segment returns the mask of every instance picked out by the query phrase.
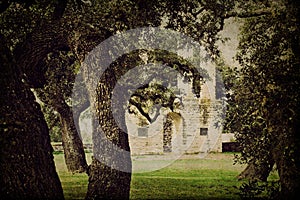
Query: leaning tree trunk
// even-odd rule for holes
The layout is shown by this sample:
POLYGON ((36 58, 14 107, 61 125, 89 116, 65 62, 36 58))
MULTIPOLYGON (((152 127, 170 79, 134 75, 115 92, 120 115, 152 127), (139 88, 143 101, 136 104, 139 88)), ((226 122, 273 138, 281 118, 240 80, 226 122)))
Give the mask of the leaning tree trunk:
MULTIPOLYGON (((15 53, 19 66, 21 66, 26 73, 27 81, 32 88, 38 88, 42 87, 45 82, 45 79, 43 70, 43 66, 39 66, 44 62, 40 62, 51 52, 63 49, 69 49, 69 44, 67 38, 68 27, 63 25, 59 20, 55 20, 50 23, 46 23, 42 28, 40 27, 36 28, 29 36, 26 40, 26 42, 16 48, 15 53)), ((50 104, 55 107, 60 114, 62 123, 65 137, 63 137, 63 144, 65 152, 65 157, 69 171, 85 171, 87 165, 85 159, 82 143, 78 134, 75 127, 73 118, 69 106, 64 102, 50 104)))
POLYGON ((87 164, 86 160, 82 141, 79 130, 79 125, 76 125, 76 120, 79 123, 80 110, 77 110, 76 114, 73 115, 72 109, 63 99, 54 97, 53 99, 44 98, 43 92, 36 90, 39 98, 46 104, 50 106, 57 112, 58 112, 61 124, 61 130, 62 144, 64 151, 65 161, 68 171, 74 173, 78 173, 85 172, 87 168, 87 164))
POLYGON ((271 155, 267 158, 269 159, 262 160, 258 163, 254 160, 249 161, 248 165, 247 166, 238 176, 238 178, 239 180, 244 179, 254 180, 267 181, 267 179, 270 173, 273 168, 274 164, 275 164, 273 159, 271 155))
POLYGON ((78 131, 77 132, 76 126, 74 120, 72 111, 69 105, 67 105, 65 101, 61 101, 61 102, 62 103, 53 105, 55 109, 59 114, 62 126, 62 143, 64 151, 65 161, 68 171, 75 173, 78 172, 85 172, 87 168, 87 164, 84 151, 83 144, 78 131))
POLYGON ((49 93, 49 91, 43 89, 41 90, 37 89, 36 92, 38 96, 41 101, 54 109, 59 115, 61 123, 61 133, 63 149, 64 149, 65 161, 68 171, 74 173, 78 172, 80 173, 86 171, 87 165, 82 140, 80 136, 79 119, 81 112, 85 110, 89 106, 89 102, 87 99, 87 93, 76 106, 71 108, 66 102, 64 96, 59 89, 53 89, 57 91, 49 93), (54 92, 57 95, 53 95, 54 92))
POLYGON ((113 116, 112 112, 111 97, 114 86, 116 83, 116 79, 113 70, 107 70, 103 75, 97 88, 97 96, 94 95, 95 91, 89 85, 89 80, 86 82, 88 90, 90 94, 90 99, 95 99, 96 105, 95 104, 96 114, 94 120, 98 125, 97 131, 93 133, 93 151, 94 157, 88 171, 89 179, 88 191, 87 192, 86 199, 129 199, 131 176, 131 161, 128 137, 126 130, 121 130, 116 123, 116 120, 125 126, 125 111, 123 108, 119 108, 118 116, 113 116))
POLYGON ((0 112, 1 122, 0 151, 0 175, 0 195, 2 199, 63 199, 63 191, 58 176, 56 172, 52 154, 53 150, 50 143, 50 138, 48 129, 39 105, 35 102, 35 98, 29 87, 22 82, 21 77, 21 73, 14 63, 13 58, 8 55, 9 50, 5 48, 1 37, 1 60, 0 65, 1 95, 0 112))

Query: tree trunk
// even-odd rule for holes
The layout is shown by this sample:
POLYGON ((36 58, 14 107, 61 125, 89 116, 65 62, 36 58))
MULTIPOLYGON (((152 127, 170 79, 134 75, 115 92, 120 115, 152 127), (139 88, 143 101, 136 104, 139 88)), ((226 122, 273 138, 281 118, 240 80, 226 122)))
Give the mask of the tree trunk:
MULTIPOLYGON (((44 75, 45 71, 41 70, 44 64, 42 61, 50 52, 54 52, 56 50, 69 50, 68 36, 66 35, 68 26, 64 26, 59 20, 55 20, 50 23, 45 23, 44 27, 39 27, 32 31, 32 33, 28 35, 25 42, 17 46, 14 53, 16 58, 18 59, 18 65, 26 73, 27 81, 33 89, 42 87, 46 81, 44 75)), ((63 139, 63 146, 65 154, 65 158, 68 170, 72 172, 82 172, 86 170, 87 164, 85 158, 82 142, 76 130, 71 110, 64 100, 51 102, 51 105, 59 112, 63 128, 62 141, 63 139)), ((62 6, 64 10, 64 2, 62 6)))
MULTIPOLYGON (((299 198, 300 192, 300 160, 299 155, 300 151, 299 144, 299 136, 294 135, 292 136, 284 137, 284 139, 279 140, 279 145, 274 148, 274 156, 280 180, 280 184, 281 188, 280 197, 282 199, 295 199, 299 198)), ((297 127, 297 125, 294 126, 297 127)))
POLYGON ((116 79, 113 70, 107 70, 102 77, 97 88, 97 96, 93 95, 95 94, 93 90, 89 85, 89 80, 85 81, 90 94, 91 102, 96 102, 96 105, 92 105, 94 112, 96 109, 96 115, 94 119, 95 123, 98 123, 98 127, 96 132, 93 132, 93 151, 94 157, 88 171, 89 179, 88 191, 85 199, 129 199, 131 176, 131 161, 128 137, 126 130, 121 130, 116 123, 116 120, 122 124, 122 127, 125 127, 125 111, 122 107, 118 108, 118 116, 113 116, 112 112, 111 97, 114 86, 116 83, 116 79))
POLYGON ((172 129, 173 123, 173 119, 172 119, 170 114, 167 114, 166 118, 163 124, 163 151, 166 152, 172 152, 172 135, 173 131, 172 129))
MULTIPOLYGON (((296 104, 290 104, 289 109, 293 110, 293 115, 289 116, 291 118, 286 123, 288 128, 286 128, 285 134, 281 134, 279 140, 279 144, 275 151, 274 155, 275 161, 277 166, 280 179, 281 187, 281 199, 298 199, 300 195, 300 144, 299 129, 300 119, 299 115, 300 111, 299 106, 299 94, 296 97, 296 104)), ((287 6, 290 13, 297 17, 295 22, 297 25, 298 31, 295 32, 298 33, 291 38, 291 47, 295 58, 294 62, 294 66, 296 76, 296 80, 299 80, 299 73, 300 51, 300 41, 299 26, 300 22, 299 18, 300 12, 300 6, 299 1, 288 1, 287 6)), ((297 90, 295 91, 299 91, 299 81, 296 82, 298 83, 292 86, 297 90)), ((289 98, 287 101, 291 101, 289 98)), ((284 120, 288 119, 286 117, 284 120)))
POLYGON ((238 178, 239 180, 244 179, 254 180, 267 181, 267 179, 270 173, 273 168, 274 164, 275 164, 273 158, 272 160, 271 155, 268 160, 263 160, 258 164, 253 160, 250 161, 245 169, 239 174, 238 178))
POLYGON ((1 60, 0 65, 1 69, 0 78, 1 82, 0 113, 1 120, 0 155, 0 169, 1 173, 0 178, 0 186, 1 190, 0 195, 2 199, 63 199, 63 191, 58 176, 56 172, 52 154, 53 150, 51 146, 49 132, 40 107, 35 101, 35 97, 28 87, 21 79, 21 74, 19 68, 17 68, 13 59, 9 54, 9 48, 5 49, 5 43, 1 37, 1 60))
POLYGON ((62 103, 54 105, 53 105, 57 111, 59 113, 62 126, 62 143, 64 150, 65 162, 67 166, 68 171, 75 173, 80 172, 78 173, 85 172, 87 168, 87 164, 84 151, 83 144, 78 131, 77 131, 73 116, 73 114, 71 108, 65 103, 67 102, 62 101, 62 103))
MULTIPOLYGON (((86 171, 87 165, 82 140, 80 134, 79 119, 81 112, 85 110, 89 105, 88 97, 86 93, 76 105, 72 108, 66 103, 65 99, 69 98, 62 93, 61 89, 55 88, 50 92, 48 90, 48 86, 46 86, 47 89, 40 90, 36 90, 39 99, 59 113, 60 120, 61 124, 61 133, 63 149, 64 149, 65 161, 68 171, 74 173, 78 172, 80 173, 86 171)), ((80 94, 85 93, 80 90, 80 94)))

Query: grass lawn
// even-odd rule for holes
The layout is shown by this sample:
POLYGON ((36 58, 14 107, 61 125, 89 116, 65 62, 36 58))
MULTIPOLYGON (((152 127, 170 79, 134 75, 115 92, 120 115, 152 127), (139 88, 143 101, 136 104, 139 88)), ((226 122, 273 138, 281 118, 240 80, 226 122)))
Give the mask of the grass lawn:
MULTIPOLYGON (((232 165, 233 161, 233 154, 225 153, 214 153, 209 155, 204 159, 199 159, 195 156, 187 156, 184 158, 176 161, 170 165, 162 169, 152 172, 134 173, 132 177, 131 188, 131 199, 218 199, 239 199, 238 191, 237 187, 241 186, 241 182, 237 181, 236 176, 243 170, 244 166, 238 165, 232 165)), ((85 196, 87 188, 88 178, 86 174, 72 174, 67 171, 64 161, 64 157, 63 154, 54 154, 56 166, 62 185, 66 199, 83 199, 85 196)), ((151 157, 144 156, 142 157, 133 157, 133 166, 151 165, 162 161, 156 160, 152 160, 151 157)), ((88 163, 91 163, 91 154, 87 154, 88 163)))

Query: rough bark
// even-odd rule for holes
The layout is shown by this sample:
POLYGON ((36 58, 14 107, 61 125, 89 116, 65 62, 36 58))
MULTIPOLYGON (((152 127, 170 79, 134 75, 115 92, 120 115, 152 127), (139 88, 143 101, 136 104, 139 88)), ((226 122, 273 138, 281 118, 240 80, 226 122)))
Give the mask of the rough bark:
POLYGON ((65 36, 66 27, 62 25, 59 21, 53 21, 52 23, 48 23, 41 27, 36 28, 31 34, 28 34, 26 39, 24 43, 18 45, 14 51, 14 54, 17 60, 17 65, 21 70, 27 74, 24 78, 31 88, 42 88, 46 81, 44 74, 46 69, 42 61, 50 52, 54 52, 56 50, 69 49, 68 42, 65 36))
MULTIPOLYGON (((89 179, 88 191, 85 199, 129 199, 131 176, 131 163, 130 150, 128 136, 125 130, 120 129, 115 120, 117 120, 125 126, 125 120, 124 116, 125 112, 124 108, 119 108, 120 112, 118 116, 113 116, 112 112, 111 97, 113 89, 116 83, 115 75, 113 70, 107 70, 103 75, 97 88, 96 105, 96 120, 99 125, 97 131, 93 133, 93 149, 94 157, 88 171, 89 179), (120 153, 120 150, 126 152, 128 153, 120 153)), ((94 93, 94 90, 89 92, 94 93)))
POLYGON ((276 165, 278 165, 278 171, 280 179, 280 184, 281 190, 280 195, 281 199, 295 199, 299 198, 300 192, 300 182, 299 171, 299 167, 295 166, 295 164, 291 162, 291 160, 285 156, 281 156, 276 158, 276 165))
POLYGON ((5 43, 1 37, 1 62, 0 66, 1 94, 0 113, 1 119, 0 156, 0 186, 1 190, 0 195, 2 199, 63 199, 63 191, 58 176, 56 172, 52 154, 53 150, 51 146, 49 132, 40 107, 35 101, 35 97, 28 87, 21 79, 21 73, 13 59, 9 54, 9 49, 5 47, 5 43))
MULTIPOLYGON (((60 50, 69 49, 67 37, 65 34, 68 30, 60 21, 53 21, 53 22, 33 31, 32 33, 27 36, 26 42, 16 48, 15 53, 18 60, 18 65, 26 74, 26 80, 30 85, 30 87, 37 88, 43 87, 46 80, 44 74, 46 70, 44 59, 50 52, 54 52, 60 50)), ((45 103, 49 104, 59 113, 61 121, 63 133, 62 134, 63 145, 65 156, 65 161, 69 172, 82 172, 86 171, 87 165, 82 142, 76 128, 71 109, 66 103, 64 99, 60 98, 61 94, 59 94, 51 99, 46 99, 45 103)), ((61 9, 64 9, 63 4, 61 9)))
POLYGON ((68 171, 75 173, 78 172, 85 172, 87 168, 87 164, 84 151, 83 144, 78 131, 77 131, 73 116, 73 114, 71 108, 63 101, 62 103, 53 105, 54 107, 57 111, 59 113, 62 126, 62 143, 64 150, 65 162, 67 166, 68 171))
POLYGON ((239 174, 238 178, 239 180, 244 179, 254 180, 267 181, 267 179, 270 173, 273 168, 274 164, 274 160, 270 157, 270 159, 268 160, 264 160, 262 161, 258 164, 253 160, 250 161, 245 169, 239 174))

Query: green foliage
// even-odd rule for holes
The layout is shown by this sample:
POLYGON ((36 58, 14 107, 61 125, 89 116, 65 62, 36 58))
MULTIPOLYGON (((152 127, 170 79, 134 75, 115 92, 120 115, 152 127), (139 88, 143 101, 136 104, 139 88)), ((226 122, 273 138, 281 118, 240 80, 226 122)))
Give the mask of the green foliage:
POLYGON ((299 37, 298 29, 292 17, 287 11, 270 15, 258 17, 246 20, 241 37, 237 58, 242 67, 241 70, 235 72, 236 79, 231 79, 235 82, 229 84, 233 94, 228 95, 230 104, 227 128, 230 127, 231 131, 237 133, 237 139, 240 143, 242 148, 242 158, 248 160, 254 157, 261 159, 268 153, 270 149, 276 145, 277 138, 284 134, 289 135, 294 122, 297 120, 297 103, 299 99, 299 68, 297 55, 292 46, 295 41, 295 37, 299 37))
POLYGON ((239 187, 240 192, 239 194, 242 199, 252 199, 256 198, 261 199, 274 199, 278 198, 279 191, 280 187, 280 185, 278 181, 262 182, 257 181, 255 180, 251 180, 253 181, 245 182, 239 187))
POLYGON ((49 105, 54 106, 58 106, 63 101, 67 101, 70 97, 72 95, 72 91, 74 84, 76 73, 78 70, 78 65, 75 61, 76 59, 73 53, 64 51, 55 52, 49 53, 47 57, 44 61, 44 66, 46 66, 47 70, 45 73, 46 83, 42 89, 36 89, 36 91, 40 100, 49 105))
POLYGON ((42 88, 36 88, 35 91, 39 99, 43 102, 42 109, 47 123, 49 128, 50 136, 52 142, 61 142, 62 127, 61 126, 60 119, 58 111, 62 112, 65 104, 69 101, 72 94, 72 90, 74 85, 74 81, 78 70, 78 65, 75 61, 75 56, 71 52, 63 51, 58 51, 56 52, 49 53, 47 57, 43 61, 43 65, 45 66, 46 70, 44 75, 46 82, 42 88))
POLYGON ((11 51, 13 51, 16 45, 23 42, 26 38, 29 33, 35 28, 43 22, 41 21, 47 20, 53 11, 53 4, 46 2, 41 3, 33 2, 29 3, 31 4, 26 4, 26 2, 19 1, 9 1, 10 6, 6 8, 3 12, 0 13, 0 22, 1 26, 0 33, 6 37, 11 51))
POLYGON ((167 20, 167 24, 166 28, 169 28, 185 33, 193 38, 197 41, 214 57, 219 54, 219 52, 215 45, 215 42, 220 39, 218 32, 223 29, 224 23, 224 17, 225 13, 231 11, 234 7, 234 2, 225 0, 217 1, 197 1, 193 0, 185 1, 177 1, 167 0, 164 5, 165 15, 167 20))
MULTIPOLYGON (((237 59, 241 65, 240 69, 233 72, 235 79, 229 83, 231 90, 228 95, 229 105, 227 120, 227 128, 232 132, 236 133, 237 142, 239 142, 241 149, 241 154, 239 161, 244 162, 255 161, 257 166, 261 166, 261 162, 270 162, 270 158, 275 159, 281 179, 280 183, 282 188, 284 185, 294 192, 299 180, 299 159, 296 152, 299 152, 299 140, 297 134, 297 124, 299 124, 299 81, 300 77, 299 56, 299 28, 298 7, 286 1, 280 1, 277 5, 282 5, 285 9, 280 9, 275 6, 270 14, 255 17, 246 19, 240 37, 239 50, 237 55, 237 59)), ((250 190, 249 194, 253 195, 261 190, 254 182, 241 189, 246 190, 250 190)))
MULTIPOLYGON (((226 69, 228 74, 226 86, 232 91, 227 95, 230 105, 228 115, 228 126, 231 132, 237 132, 237 140, 241 145, 242 151, 241 160, 246 162, 254 158, 258 160, 264 160, 275 146, 283 158, 290 158, 290 166, 299 165, 299 149, 298 140, 294 141, 299 120, 299 51, 299 7, 293 2, 284 0, 280 1, 236 1, 223 0, 215 1, 208 0, 200 1, 193 0, 183 1, 162 0, 156 1, 114 0, 112 1, 93 1, 91 5, 79 3, 81 1, 69 1, 66 9, 58 24, 63 27, 63 31, 56 33, 63 35, 68 44, 70 51, 54 51, 41 58, 34 55, 28 55, 27 62, 36 61, 34 66, 24 69, 19 66, 22 76, 17 79, 28 78, 38 70, 41 75, 45 73, 48 81, 40 98, 50 104, 58 106, 58 101, 65 101, 70 95, 73 81, 78 70, 74 64, 76 60, 83 61, 84 55, 105 39, 116 33, 134 28, 146 26, 159 26, 181 32, 190 36, 206 48, 213 59, 220 53, 215 44, 220 38, 218 34, 223 27, 225 19, 229 16, 235 16, 233 10, 243 11, 248 14, 235 14, 242 17, 249 16, 257 9, 270 9, 262 15, 255 14, 246 21, 241 37, 237 58, 242 66, 241 70, 226 69)), ((51 38, 47 40, 43 40, 46 36, 39 27, 55 27, 55 14, 60 1, 32 1, 28 3, 21 1, 9 1, 10 5, 0 12, 1 35, 5 37, 12 52, 27 42, 31 45, 35 40, 31 41, 31 37, 35 32, 44 42, 39 47, 46 48, 54 42, 51 38)), ((49 113, 48 121, 50 127, 54 121, 49 113)), ((56 133, 59 128, 53 128, 56 133)), ((40 52, 41 48, 35 51, 40 52)))
POLYGON ((49 130, 49 131, 51 142, 61 142, 61 133, 62 135, 61 125, 58 113, 57 112, 53 110, 53 108, 45 104, 42 104, 42 111, 44 115, 44 117, 47 123, 49 130))

